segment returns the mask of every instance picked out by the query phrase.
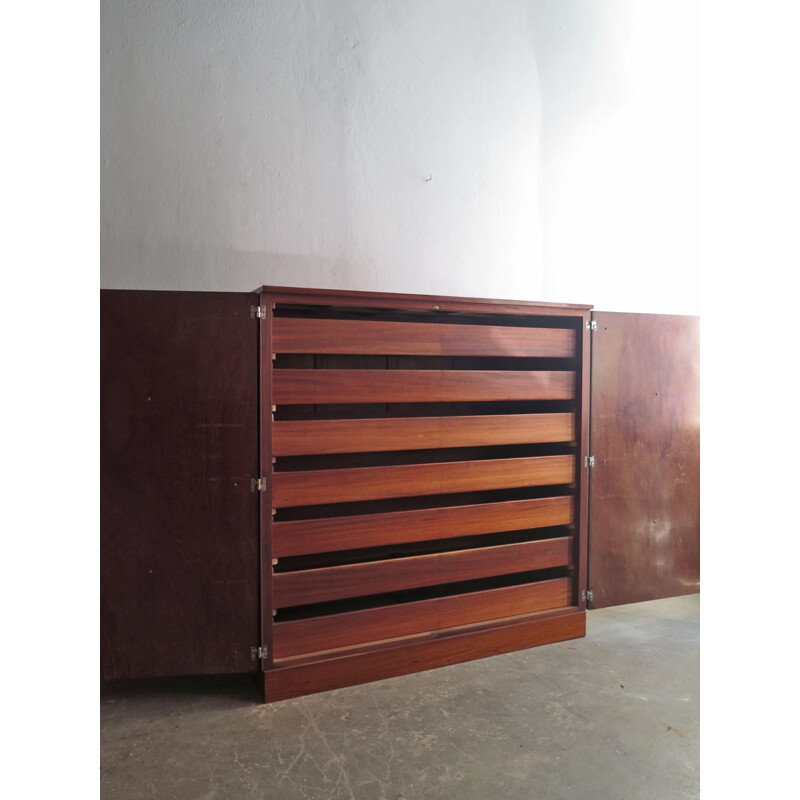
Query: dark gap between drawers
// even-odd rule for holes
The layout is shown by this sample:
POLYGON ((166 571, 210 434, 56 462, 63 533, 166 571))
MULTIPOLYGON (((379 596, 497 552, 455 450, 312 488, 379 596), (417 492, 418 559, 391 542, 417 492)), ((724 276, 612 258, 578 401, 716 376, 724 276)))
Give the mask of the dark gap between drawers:
POLYGON ((322 454, 290 456, 278 456, 274 466, 275 472, 287 472, 417 464, 438 463, 559 455, 574 455, 577 447, 569 442, 553 443, 521 444, 410 450, 399 450, 335 454, 322 454))
POLYGON ((548 569, 525 572, 406 590, 357 598, 352 598, 302 606, 289 607, 280 609, 274 619, 276 623, 381 607, 460 594, 527 584, 533 584, 547 580, 561 578, 572 578, 572 567, 558 567, 548 569))
POLYGON ((553 526, 546 527, 454 537, 445 539, 429 540, 372 547, 284 557, 280 558, 274 569, 276 574, 308 569, 402 558, 519 543, 536 541, 573 535, 574 531, 568 526, 553 526))
POLYGON ((405 497, 319 505, 286 507, 278 508, 273 518, 275 522, 368 514, 387 513, 395 511, 457 506, 549 497, 571 496, 574 492, 575 484, 561 484, 559 485, 536 486, 473 492, 405 497))

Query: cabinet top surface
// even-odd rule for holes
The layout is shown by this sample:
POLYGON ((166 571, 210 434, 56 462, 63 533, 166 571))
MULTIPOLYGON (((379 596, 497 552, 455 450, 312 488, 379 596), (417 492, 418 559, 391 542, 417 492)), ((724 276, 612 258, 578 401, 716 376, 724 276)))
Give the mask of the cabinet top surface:
POLYGON ((447 303, 483 305, 495 307, 499 311, 504 307, 516 307, 534 309, 562 309, 580 312, 591 310, 593 305, 487 298, 468 297, 359 291, 296 287, 274 286, 265 285, 256 291, 266 294, 283 296, 285 302, 300 302, 313 299, 330 298, 345 301, 357 301, 361 304, 365 301, 386 301, 407 302, 421 305, 447 303))

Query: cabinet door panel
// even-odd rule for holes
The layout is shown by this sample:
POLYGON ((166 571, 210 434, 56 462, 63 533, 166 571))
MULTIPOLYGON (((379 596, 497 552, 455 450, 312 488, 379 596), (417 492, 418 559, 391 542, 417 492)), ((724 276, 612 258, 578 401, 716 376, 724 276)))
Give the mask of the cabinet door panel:
POLYGON ((593 312, 597 327, 592 343, 591 441, 596 463, 590 477, 589 583, 594 595, 592 609, 699 592, 699 317, 593 312))
POLYGON ((254 671, 249 648, 258 642, 258 504, 248 482, 257 472, 257 412, 258 324, 250 316, 250 294, 129 291, 102 291, 101 302, 101 672, 104 679, 254 671))

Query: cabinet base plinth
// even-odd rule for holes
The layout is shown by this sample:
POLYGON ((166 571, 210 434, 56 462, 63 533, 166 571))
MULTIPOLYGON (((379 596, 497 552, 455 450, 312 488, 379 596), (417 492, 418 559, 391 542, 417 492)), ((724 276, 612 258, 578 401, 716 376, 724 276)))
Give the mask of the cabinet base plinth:
POLYGON ((585 612, 575 609, 542 618, 528 619, 469 632, 455 633, 434 638, 395 643, 365 652, 342 654, 294 664, 277 665, 263 673, 263 696, 266 703, 426 670, 439 667, 581 637, 585 635, 585 612))

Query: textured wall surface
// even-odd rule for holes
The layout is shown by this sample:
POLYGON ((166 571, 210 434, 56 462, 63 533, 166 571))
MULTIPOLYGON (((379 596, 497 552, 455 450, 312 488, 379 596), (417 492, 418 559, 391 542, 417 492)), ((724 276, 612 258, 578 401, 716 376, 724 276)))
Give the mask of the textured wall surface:
POLYGON ((696 89, 697 25, 692 3, 649 4, 628 0, 249 0, 174 0, 170 2, 102 0, 101 262, 103 287, 235 291, 271 284, 593 303, 607 310, 697 313, 696 89))
POLYGON ((105 288, 249 290, 263 283, 341 288, 538 298, 542 280, 539 204, 540 93, 532 42, 530 4, 516 0, 407 0, 401 3, 352 0, 198 2, 194 0, 130 3, 106 0, 102 9, 102 279, 105 288))
POLYGON ((544 263, 543 299, 590 303, 603 310, 676 314, 699 314, 698 157, 698 8, 692 0, 656 3, 627 0, 534 0, 534 40, 542 90, 541 172, 544 263))

